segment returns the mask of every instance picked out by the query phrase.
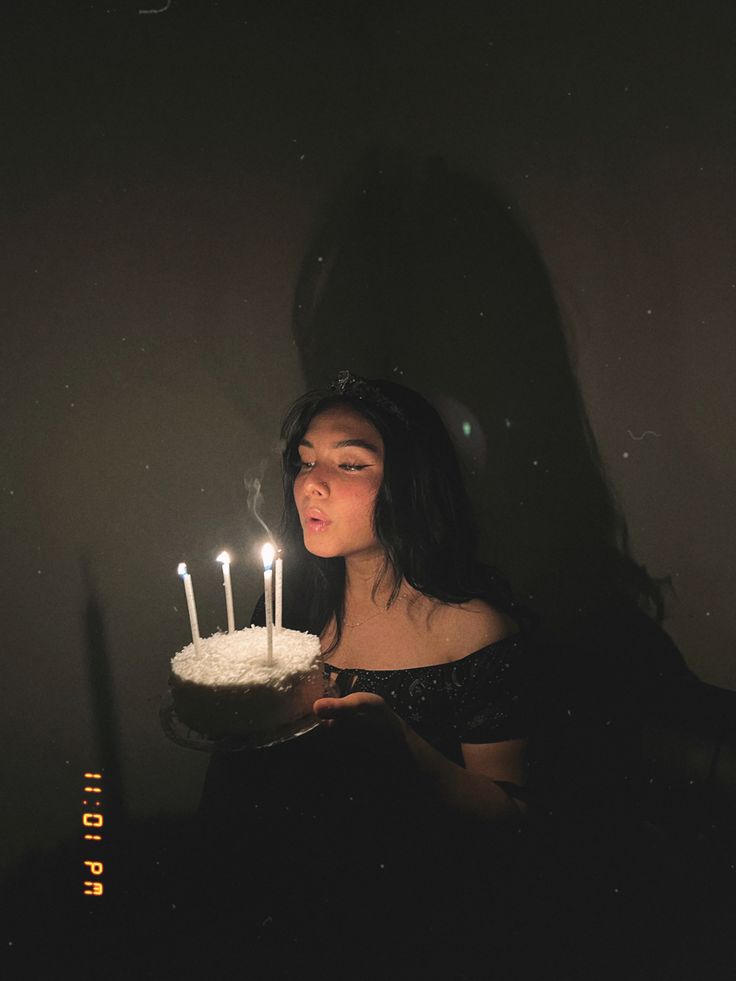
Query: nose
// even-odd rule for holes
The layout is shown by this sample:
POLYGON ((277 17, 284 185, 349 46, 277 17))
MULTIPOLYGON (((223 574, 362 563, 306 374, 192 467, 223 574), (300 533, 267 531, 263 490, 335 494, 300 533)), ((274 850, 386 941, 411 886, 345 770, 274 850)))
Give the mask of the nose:
POLYGON ((329 493, 329 488, 324 476, 316 466, 305 475, 304 488, 306 494, 311 497, 326 497, 329 493))

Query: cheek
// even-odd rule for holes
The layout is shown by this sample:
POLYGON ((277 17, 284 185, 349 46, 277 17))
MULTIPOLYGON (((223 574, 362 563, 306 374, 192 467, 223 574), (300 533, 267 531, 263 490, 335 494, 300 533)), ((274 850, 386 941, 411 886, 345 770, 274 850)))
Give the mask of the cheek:
POLYGON ((300 469, 294 477, 292 493, 295 499, 304 493, 304 487, 310 472, 306 471, 300 469))
POLYGON ((378 487, 372 487, 370 488, 363 488, 358 492, 356 492, 353 498, 353 508, 356 514, 360 516, 364 522, 372 528, 378 487))

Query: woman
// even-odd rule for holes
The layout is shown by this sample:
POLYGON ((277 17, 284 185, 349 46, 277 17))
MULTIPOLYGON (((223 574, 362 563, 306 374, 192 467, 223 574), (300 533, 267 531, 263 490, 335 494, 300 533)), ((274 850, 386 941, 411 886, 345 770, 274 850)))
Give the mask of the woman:
MULTIPOLYGON (((526 746, 530 717, 526 620, 505 583, 474 556, 475 532, 454 448, 435 410, 418 394, 391 382, 362 380, 342 371, 329 391, 307 393, 288 413, 282 428, 285 500, 283 543, 289 558, 289 589, 285 591, 284 625, 320 636, 331 693, 313 704, 320 727, 305 737, 255 754, 220 754, 212 759, 203 800, 202 815, 231 842, 276 841, 281 858, 254 872, 252 847, 243 852, 251 881, 255 876, 269 893, 259 910, 278 908, 280 914, 263 918, 307 939, 315 921, 331 923, 331 941, 377 955, 392 948, 387 935, 436 960, 429 939, 441 923, 445 950, 453 937, 466 950, 470 915, 488 922, 490 880, 499 876, 499 852, 506 850, 525 810, 526 746), (361 941, 370 926, 373 945, 361 941)), ((262 599, 252 620, 264 622, 262 599)), ((238 862, 228 850, 227 870, 238 862)))
POLYGON ((303 575, 312 582, 308 627, 321 637, 326 664, 342 698, 321 698, 314 706, 315 715, 328 726, 351 728, 401 749, 445 807, 456 814, 501 821, 518 818, 525 775, 526 705, 516 709, 520 695, 507 677, 519 655, 519 629, 507 587, 476 561, 470 511, 452 444, 436 412, 420 396, 394 383, 362 381, 343 371, 329 394, 311 393, 293 406, 284 424, 285 534, 291 544, 301 538, 308 557, 303 575))

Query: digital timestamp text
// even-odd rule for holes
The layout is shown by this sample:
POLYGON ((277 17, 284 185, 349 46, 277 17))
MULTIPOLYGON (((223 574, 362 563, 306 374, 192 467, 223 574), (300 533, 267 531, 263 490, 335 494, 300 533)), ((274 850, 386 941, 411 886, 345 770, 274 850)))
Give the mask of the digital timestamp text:
POLYGON ((83 896, 100 897, 104 894, 102 851, 104 820, 102 797, 102 774, 95 772, 85 772, 83 784, 83 800, 82 824, 84 845, 83 856, 83 896))

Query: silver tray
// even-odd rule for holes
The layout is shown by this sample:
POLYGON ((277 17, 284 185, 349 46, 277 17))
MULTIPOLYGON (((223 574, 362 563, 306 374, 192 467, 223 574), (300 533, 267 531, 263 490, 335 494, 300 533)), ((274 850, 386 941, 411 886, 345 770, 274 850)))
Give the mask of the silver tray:
MULTIPOLYGON (((272 730, 267 734, 230 736, 217 739, 202 734, 192 729, 179 719, 175 711, 172 692, 168 689, 162 699, 159 711, 159 717, 164 733, 175 743, 186 748, 207 752, 232 752, 249 751, 266 748, 283 743, 307 734, 317 728, 320 724, 313 714, 308 715, 272 730)), ((334 697, 337 693, 333 686, 328 686, 323 697, 334 697)))

